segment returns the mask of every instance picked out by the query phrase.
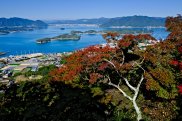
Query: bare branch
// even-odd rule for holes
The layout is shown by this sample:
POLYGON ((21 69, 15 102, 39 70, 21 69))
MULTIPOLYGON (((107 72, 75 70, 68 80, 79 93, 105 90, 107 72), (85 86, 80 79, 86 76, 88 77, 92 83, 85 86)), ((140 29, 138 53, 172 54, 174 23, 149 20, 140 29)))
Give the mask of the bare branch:
POLYGON ((120 78, 118 85, 119 87, 121 83, 121 79, 120 78))
POLYGON ((109 82, 108 84, 116 88, 127 98, 132 101, 133 99, 128 95, 117 85, 111 82, 110 77, 109 79, 109 75, 108 77, 107 75, 109 82))
POLYGON ((122 77, 116 68, 115 64, 112 62, 106 59, 103 60, 105 61, 112 65, 115 69, 119 76, 122 77))
POLYGON ((131 85, 128 80, 129 79, 123 78, 125 81, 128 87, 134 91, 136 91, 136 88, 131 85))
POLYGON ((115 64, 110 61, 106 59, 103 59, 112 65, 113 66, 120 77, 123 78, 126 83, 128 87, 134 91, 136 91, 136 88, 132 86, 126 78, 122 77, 122 76, 117 70, 115 65, 113 65, 115 64))
POLYGON ((139 89, 143 80, 144 80, 144 77, 143 74, 138 84, 134 95, 133 100, 136 100, 137 97, 139 92, 139 89))
POLYGON ((139 89, 142 82, 144 79, 144 77, 143 74, 138 84, 136 89, 138 90, 139 89))
POLYGON ((103 60, 107 62, 110 64, 115 68, 117 67, 114 65, 115 64, 110 61, 106 59, 103 60))
MULTIPOLYGON (((109 76, 107 76, 107 77, 109 81, 109 83, 108 84, 116 88, 127 98, 131 101, 132 101, 134 107, 137 114, 137 119, 138 121, 142 119, 142 114, 139 107, 138 106, 136 102, 136 100, 138 96, 139 91, 141 84, 142 83, 144 79, 144 75, 142 75, 140 80, 137 86, 138 87, 134 87, 129 83, 128 79, 123 77, 116 68, 115 64, 112 62, 106 59, 104 59, 105 61, 112 65, 118 74, 123 80, 124 78, 124 80, 126 84, 130 89, 134 91, 134 96, 132 97, 126 94, 120 87, 121 79, 119 81, 118 85, 115 84, 111 82, 111 80, 109 76)), ((139 65, 143 63, 145 58, 139 63, 135 62, 134 61, 133 66, 136 64, 139 68, 143 70, 145 74, 145 70, 141 65, 139 65)), ((123 65, 124 63, 124 53, 123 55, 123 62, 120 64, 123 65)))
POLYGON ((137 66, 143 70, 145 74, 145 70, 139 63, 135 62, 134 62, 137 66))
POLYGON ((122 62, 120 66, 124 64, 125 60, 125 56, 123 50, 122 52, 123 58, 122 62))
POLYGON ((145 56, 140 63, 138 64, 142 64, 144 62, 145 58, 145 56))

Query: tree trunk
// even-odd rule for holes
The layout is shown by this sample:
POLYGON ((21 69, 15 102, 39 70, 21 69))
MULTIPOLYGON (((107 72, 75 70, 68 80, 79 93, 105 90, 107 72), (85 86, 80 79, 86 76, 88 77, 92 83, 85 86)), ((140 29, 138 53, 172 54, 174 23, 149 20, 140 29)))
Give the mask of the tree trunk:
POLYGON ((137 115, 137 121, 140 121, 142 118, 141 112, 136 102, 136 100, 131 101, 133 102, 133 105, 136 111, 137 115))

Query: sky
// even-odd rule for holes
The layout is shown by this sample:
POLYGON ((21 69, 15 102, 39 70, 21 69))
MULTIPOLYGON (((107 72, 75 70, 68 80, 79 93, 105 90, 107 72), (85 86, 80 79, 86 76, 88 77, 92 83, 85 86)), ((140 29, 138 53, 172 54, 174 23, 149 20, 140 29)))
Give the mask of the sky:
POLYGON ((0 0, 0 17, 18 17, 32 19, 50 20, 67 19, 93 18, 97 18, 104 17, 109 18, 127 16, 138 15, 142 15, 154 17, 158 17, 175 16, 178 14, 182 14, 182 0, 0 0))

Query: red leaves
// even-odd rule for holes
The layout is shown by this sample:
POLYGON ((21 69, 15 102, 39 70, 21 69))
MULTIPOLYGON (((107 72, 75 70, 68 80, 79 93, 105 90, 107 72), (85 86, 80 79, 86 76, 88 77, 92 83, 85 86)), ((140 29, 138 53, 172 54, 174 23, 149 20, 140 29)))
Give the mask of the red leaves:
POLYGON ((149 34, 141 34, 137 35, 124 35, 122 39, 118 41, 118 47, 124 49, 134 49, 135 45, 137 45, 139 43, 145 43, 147 41, 152 40, 156 41, 156 39, 149 34))
POLYGON ((180 62, 177 60, 171 60, 169 63, 173 66, 179 68, 177 69, 182 70, 182 62, 180 62))
MULTIPOLYGON (((66 62, 63 66, 58 69, 51 72, 50 73, 50 74, 53 78, 53 80, 60 81, 71 81, 71 82, 78 78, 80 75, 81 74, 85 72, 90 73, 92 69, 96 69, 94 68, 98 66, 94 66, 92 65, 96 65, 102 62, 104 58, 109 59, 111 56, 116 50, 115 48, 111 48, 107 46, 102 48, 94 46, 93 46, 80 50, 65 58, 66 62)), ((91 75, 90 74, 90 78, 89 82, 91 83, 95 83, 96 80, 97 82, 97 79, 101 77, 101 76, 96 73, 95 73, 91 75)), ((101 69, 103 69, 106 67, 101 66, 100 70, 101 69)))
POLYGON ((182 93, 182 85, 179 85, 178 88, 180 90, 178 90, 181 95, 182 93))
POLYGON ((108 67, 109 67, 109 64, 107 63, 101 63, 101 64, 98 68, 99 71, 103 71, 104 70, 108 67))
POLYGON ((178 51, 181 55, 182 53, 182 46, 178 47, 178 51))
POLYGON ((136 39, 141 41, 142 40, 157 40, 149 34, 140 34, 136 36, 136 39))
POLYGON ((105 38, 106 40, 107 37, 114 38, 120 35, 116 32, 109 32, 105 34, 104 33, 103 38, 105 38))
POLYGON ((98 73, 91 73, 90 76, 89 83, 94 84, 98 79, 104 77, 98 73))
POLYGON ((119 47, 129 47, 131 44, 131 42, 121 41, 119 41, 118 44, 119 47))
POLYGON ((182 70, 182 62, 180 62, 179 65, 179 69, 182 70))
POLYGON ((178 66, 179 62, 176 60, 171 60, 169 63, 174 66, 178 66))

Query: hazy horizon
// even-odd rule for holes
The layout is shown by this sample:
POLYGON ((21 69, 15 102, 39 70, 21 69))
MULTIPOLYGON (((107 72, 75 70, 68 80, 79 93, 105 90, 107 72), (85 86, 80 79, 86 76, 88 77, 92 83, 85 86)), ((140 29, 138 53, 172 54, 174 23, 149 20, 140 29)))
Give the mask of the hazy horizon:
MULTIPOLYGON (((97 17, 97 18, 76 18, 76 19, 32 19, 32 20, 43 20, 43 21, 59 21, 60 20, 100 19, 100 18, 117 18, 117 17, 146 16, 146 15, 130 15, 130 16, 116 16, 116 17, 97 17)), ((6 18, 6 19, 10 19, 10 18, 23 18, 23 19, 31 19, 31 18, 23 18, 23 17, 12 16, 12 17, 0 17, 0 18, 6 18)), ((147 17, 157 17, 157 18, 165 18, 165 17, 160 17, 160 16, 147 16, 147 17)), ((177 15, 177 14, 176 14, 177 15)), ((167 16, 166 17, 167 17, 167 16)))
POLYGON ((36 20, 38 19, 41 20, 70 20, 81 19, 102 18, 100 17, 110 18, 128 16, 138 15, 154 17, 160 17, 175 16, 178 14, 182 14, 182 1, 180 0, 152 0, 148 1, 144 0, 139 0, 135 1, 131 0, 98 0, 91 0, 93 1, 87 0, 42 0, 33 0, 29 1, 21 0, 1 0, 0 9, 0 17, 10 18, 11 17, 17 17, 36 20))

